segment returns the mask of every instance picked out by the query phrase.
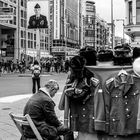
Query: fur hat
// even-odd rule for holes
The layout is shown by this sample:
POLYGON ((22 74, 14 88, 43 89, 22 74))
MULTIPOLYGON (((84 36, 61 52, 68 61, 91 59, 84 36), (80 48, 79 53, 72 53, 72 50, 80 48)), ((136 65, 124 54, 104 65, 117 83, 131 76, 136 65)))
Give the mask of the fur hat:
POLYGON ((133 70, 136 75, 140 77, 140 57, 139 57, 136 59, 135 60, 133 63, 133 70))
POLYGON ((78 56, 75 56, 71 59, 69 64, 72 69, 75 70, 79 70, 83 69, 86 63, 86 61, 82 56, 76 55, 78 56))
POLYGON ((86 60, 86 64, 87 66, 96 65, 97 56, 97 52, 91 47, 87 46, 85 47, 81 49, 80 48, 79 55, 85 58, 86 60))

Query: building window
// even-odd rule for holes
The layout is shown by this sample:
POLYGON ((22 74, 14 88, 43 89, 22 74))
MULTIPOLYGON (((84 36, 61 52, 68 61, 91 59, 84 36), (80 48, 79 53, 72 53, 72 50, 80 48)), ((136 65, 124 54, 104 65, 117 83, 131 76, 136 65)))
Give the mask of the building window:
POLYGON ((14 25, 16 25, 16 17, 14 15, 14 25))
POLYGON ((86 9, 87 11, 91 11, 94 12, 95 10, 95 8, 94 4, 87 3, 86 5, 86 9))
POLYGON ((34 40, 36 40, 36 34, 34 34, 34 40))
POLYGON ((24 37, 23 32, 21 29, 21 38, 23 38, 24 37))
POLYGON ((21 0, 21 6, 24 6, 24 4, 23 0, 21 0))
POLYGON ((0 2, 0 7, 3 7, 3 2, 0 2))
POLYGON ((21 36, 20 34, 21 42, 21 48, 26 48, 26 32, 22 30, 21 31, 21 36))
POLYGON ((24 18, 24 13, 22 9, 21 12, 21 18, 24 18))
POLYGON ((34 49, 36 49, 36 42, 34 42, 34 49))
POLYGON ((16 4, 16 0, 12 1, 16 4))
POLYGON ((21 27, 24 27, 24 21, 25 20, 21 19, 21 27))
POLYGON ((130 24, 134 23, 132 21, 132 1, 131 1, 127 4, 129 4, 129 11, 128 9, 129 13, 129 24, 130 24))
POLYGON ((29 39, 28 42, 28 48, 31 48, 30 41, 29 39))
POLYGON ((140 24, 140 0, 137 0, 136 5, 136 24, 140 24))

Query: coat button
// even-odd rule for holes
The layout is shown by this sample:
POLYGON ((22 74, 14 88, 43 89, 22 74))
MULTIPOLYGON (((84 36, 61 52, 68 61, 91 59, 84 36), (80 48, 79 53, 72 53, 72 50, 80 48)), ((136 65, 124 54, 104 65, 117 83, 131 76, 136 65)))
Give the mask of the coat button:
POLYGON ((124 97, 127 98, 127 96, 124 97))
POLYGON ((82 116, 85 117, 85 115, 82 116))
POLYGON ((112 121, 115 121, 115 119, 112 119, 112 121))
POLYGON ((83 111, 85 111, 85 108, 83 108, 83 111))

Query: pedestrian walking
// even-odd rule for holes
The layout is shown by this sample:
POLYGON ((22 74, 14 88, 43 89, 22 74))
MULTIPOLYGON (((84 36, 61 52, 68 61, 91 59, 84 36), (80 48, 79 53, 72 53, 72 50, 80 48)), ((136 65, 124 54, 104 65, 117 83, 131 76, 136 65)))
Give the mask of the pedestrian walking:
MULTIPOLYGON (((60 135, 62 135, 66 134, 70 132, 70 129, 68 128, 64 128, 64 127, 61 123, 56 115, 54 108, 55 107, 55 103, 52 98, 54 97, 59 89, 59 87, 58 83, 54 80, 50 80, 43 86, 45 87, 40 88, 40 90, 29 99, 25 106, 24 111, 24 115, 27 114, 29 114, 30 115, 38 130, 43 138, 43 140, 61 140, 60 135)), ((31 128, 27 126, 24 126, 23 129, 24 135, 24 139, 22 135, 22 140, 27 140, 27 138, 35 138, 35 136, 31 130, 31 128)))
POLYGON ((32 92, 33 94, 36 93, 36 85, 38 90, 39 90, 40 86, 40 80, 41 68, 37 60, 35 60, 33 66, 31 66, 32 74, 32 84, 33 82, 32 92))

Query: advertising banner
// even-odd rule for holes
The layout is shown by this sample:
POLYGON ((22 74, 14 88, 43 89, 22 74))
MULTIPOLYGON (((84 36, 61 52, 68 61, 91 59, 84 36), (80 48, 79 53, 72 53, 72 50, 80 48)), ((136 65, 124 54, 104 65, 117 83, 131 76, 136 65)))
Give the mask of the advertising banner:
POLYGON ((11 7, 0 7, 0 21, 2 21, 13 20, 13 8, 11 7))
POLYGON ((54 0, 54 39, 60 39, 60 0, 54 0))
POLYGON ((49 0, 29 0, 27 3, 27 25, 29 29, 35 29, 44 28, 48 28, 49 24, 49 12, 50 14, 49 7, 49 0))

